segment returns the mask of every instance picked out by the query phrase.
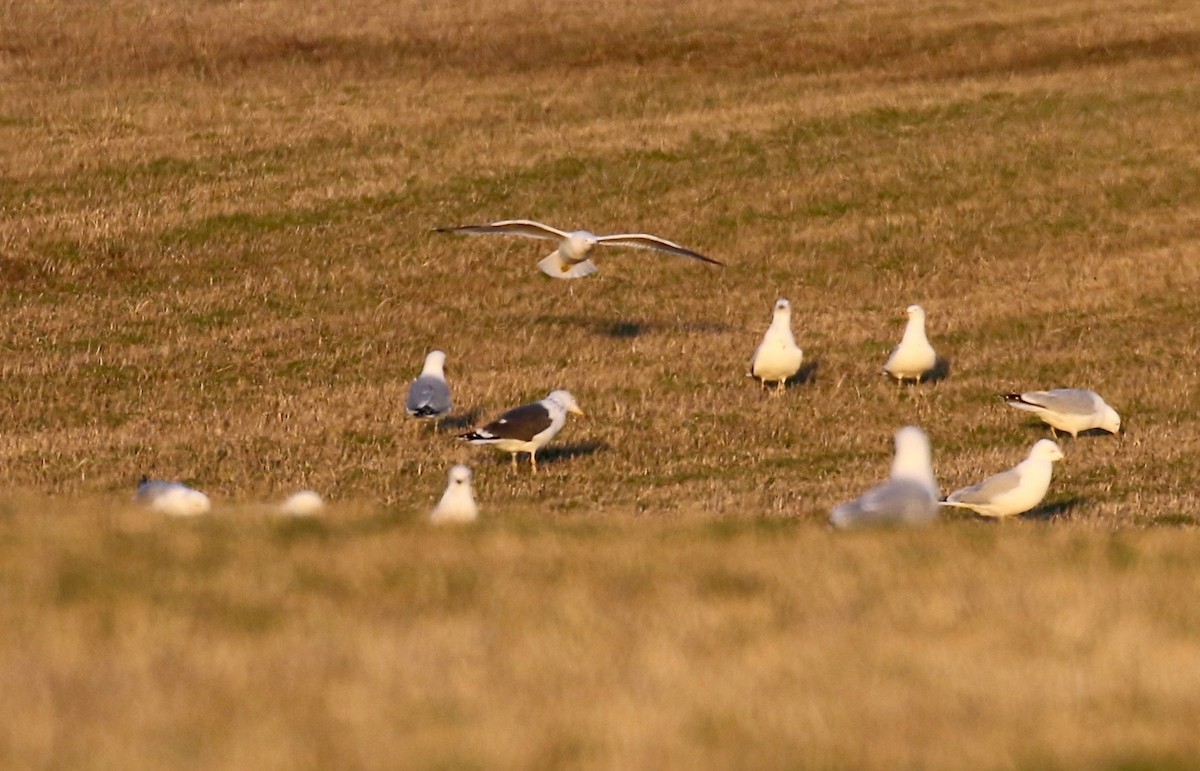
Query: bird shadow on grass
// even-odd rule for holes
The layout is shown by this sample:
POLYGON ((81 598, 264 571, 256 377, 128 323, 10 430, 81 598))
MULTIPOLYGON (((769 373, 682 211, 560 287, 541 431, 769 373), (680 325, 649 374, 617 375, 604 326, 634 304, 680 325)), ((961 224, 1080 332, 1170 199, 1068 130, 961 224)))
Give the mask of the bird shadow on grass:
POLYGON ((535 318, 536 322, 541 323, 582 328, 596 335, 616 339, 635 339, 651 333, 672 329, 683 332, 698 333, 723 333, 733 331, 731 326, 717 322, 703 321, 686 321, 666 323, 646 320, 616 319, 600 319, 561 315, 543 315, 535 318))
POLYGON ((1074 509, 1086 503, 1087 499, 1081 496, 1075 496, 1050 504, 1038 507, 1021 515, 1022 519, 1038 521, 1048 521, 1068 517, 1074 509))
POLYGON ((950 376, 952 363, 950 359, 940 355, 936 357, 934 367, 925 375, 920 380, 921 383, 936 383, 946 379, 950 376))
POLYGON ((592 441, 573 444, 553 446, 539 451, 537 456, 539 464, 546 463, 553 463, 578 457, 589 456, 607 449, 607 445, 603 442, 592 441))
POLYGON ((478 410, 473 410, 468 412, 449 416, 440 420, 438 424, 439 429, 449 431, 466 430, 474 427, 478 418, 478 410))
POLYGON ((806 386, 815 383, 818 371, 822 362, 815 358, 804 363, 795 375, 794 375, 785 382, 785 388, 790 389, 794 387, 806 386))

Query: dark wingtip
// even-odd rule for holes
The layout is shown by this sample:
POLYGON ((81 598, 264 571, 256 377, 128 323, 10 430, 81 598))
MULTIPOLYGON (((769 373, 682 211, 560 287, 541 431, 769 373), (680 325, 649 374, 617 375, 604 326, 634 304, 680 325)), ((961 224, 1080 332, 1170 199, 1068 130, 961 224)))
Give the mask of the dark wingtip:
POLYGON ((1018 393, 1000 393, 996 395, 1002 400, 1006 402, 1017 401, 1023 401, 1022 395, 1018 393))

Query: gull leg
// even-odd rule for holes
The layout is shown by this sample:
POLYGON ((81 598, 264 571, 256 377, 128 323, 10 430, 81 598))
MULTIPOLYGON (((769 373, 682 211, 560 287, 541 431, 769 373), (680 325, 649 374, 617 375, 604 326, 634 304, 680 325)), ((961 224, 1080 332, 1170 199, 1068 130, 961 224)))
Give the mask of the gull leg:
POLYGON ((517 472, 517 468, 518 458, 517 453, 511 453, 511 468, 513 472, 517 472))
POLYGON ((783 379, 777 382, 776 393, 780 394, 784 391, 786 380, 787 379, 783 379))
POLYGON ((1051 428, 1052 436, 1055 441, 1058 441, 1058 436, 1055 427, 1051 425, 1050 428, 1051 428))
POLYGON ((536 458, 536 450, 532 450, 530 453, 532 471, 533 475, 537 473, 536 458))

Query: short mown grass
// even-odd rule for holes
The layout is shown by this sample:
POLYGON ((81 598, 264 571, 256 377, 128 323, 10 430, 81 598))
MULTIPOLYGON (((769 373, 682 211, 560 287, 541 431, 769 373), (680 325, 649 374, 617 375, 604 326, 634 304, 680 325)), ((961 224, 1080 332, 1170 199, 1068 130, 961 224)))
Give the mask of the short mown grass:
POLYGON ((1185 0, 1134 0, 1120 4, 837 3, 546 3, 512 0, 472 7, 357 2, 302 9, 292 0, 206 5, 107 0, 87 14, 59 0, 0 5, 0 406, 0 704, 7 705, 0 755, 12 767, 647 767, 1187 767, 1196 756, 1196 573, 1197 334, 1200 20, 1185 0), (1021 520, 996 524, 954 514, 922 533, 830 534, 827 510, 885 475, 895 429, 914 422, 928 430, 944 492, 1016 463, 1047 429, 996 400, 997 391, 1092 386, 1123 414, 1126 436, 1069 439, 1045 505, 1021 520), (535 271, 551 243, 449 236, 433 228, 516 216, 594 230, 656 232, 728 263, 724 269, 644 252, 602 252, 598 277, 566 284, 535 271), (453 434, 565 386, 586 411, 543 453, 537 476, 453 434), (795 334, 814 366, 805 382, 768 397, 743 373, 779 296, 792 300, 795 334), (911 303, 922 303, 949 378, 901 389, 878 374, 911 303), (456 408, 452 427, 413 426, 401 408, 405 389, 429 349, 445 349, 456 408), (166 522, 128 501, 142 473, 189 481, 213 495, 216 513, 200 522, 166 522), (431 530, 423 520, 457 461, 472 465, 484 520, 469 530, 431 530), (315 522, 276 520, 269 504, 311 486, 336 504, 315 522))

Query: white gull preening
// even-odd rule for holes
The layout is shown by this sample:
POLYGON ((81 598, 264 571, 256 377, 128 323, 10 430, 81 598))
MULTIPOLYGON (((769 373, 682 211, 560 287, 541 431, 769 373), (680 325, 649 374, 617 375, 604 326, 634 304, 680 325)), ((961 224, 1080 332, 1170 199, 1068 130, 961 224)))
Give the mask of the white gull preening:
POLYGON ((473 444, 487 444, 512 455, 512 466, 516 468, 518 452, 529 452, 533 472, 536 473, 536 452, 556 436, 566 423, 568 413, 584 415, 570 392, 565 390, 556 390, 540 401, 511 409, 492 422, 458 437, 473 444))
POLYGON ((1070 433, 1074 439, 1080 432, 1095 429, 1101 429, 1114 434, 1120 433, 1121 421, 1119 414, 1094 391, 1074 388, 1060 388, 1047 391, 1030 391, 1022 393, 999 394, 1001 398, 1010 406, 1037 414, 1043 421, 1051 426, 1052 434, 1056 436, 1055 429, 1070 433))
POLYGON ((777 384, 776 393, 781 392, 787 379, 797 374, 803 360, 803 353, 796 343, 791 328, 791 306, 788 300, 780 299, 775 303, 772 321, 752 358, 749 376, 757 378, 761 381, 764 389, 769 381, 777 384))
POLYGON ((452 406, 450 390, 445 378, 444 367, 447 355, 438 349, 427 354, 421 373, 410 386, 406 401, 406 411, 410 416, 427 419, 437 419, 450 413, 452 406))
POLYGON ((889 480, 869 489, 857 499, 834 507, 829 521, 836 528, 847 528, 876 525, 923 525, 932 522, 938 514, 938 488, 932 467, 930 444, 927 435, 918 427, 908 425, 895 433, 895 452, 889 480))
POLYGON ((135 501, 146 506, 155 511, 172 516, 195 516, 208 513, 211 509, 211 502, 206 494, 180 483, 161 480, 156 480, 143 477, 140 481, 134 497, 135 501))
POLYGON ((443 495, 431 513, 430 520, 435 523, 473 522, 478 516, 478 507, 474 498, 472 486, 472 472, 466 465, 454 465, 450 470, 448 483, 443 495))
POLYGON ((1025 460, 1013 468, 990 477, 975 485, 960 489, 950 494, 942 505, 969 509, 985 517, 1006 517, 1021 514, 1034 508, 1044 499, 1050 485, 1053 463, 1065 457, 1058 445, 1052 440, 1042 439, 1032 447, 1025 460))
POLYGON ((908 319, 901 341, 892 353, 883 368, 885 373, 902 383, 906 380, 919 381, 935 369, 937 362, 936 352, 928 340, 925 327, 926 318, 924 309, 918 305, 911 305, 904 311, 908 319))
POLYGON ((619 246, 657 251, 691 258, 715 265, 722 263, 660 237, 641 233, 597 235, 585 230, 568 232, 531 220, 506 220, 491 223, 447 228, 437 228, 435 232, 466 234, 507 235, 554 241, 558 241, 558 248, 538 263, 539 269, 548 276, 561 279, 582 278, 596 273, 599 269, 589 257, 594 246, 619 246))

